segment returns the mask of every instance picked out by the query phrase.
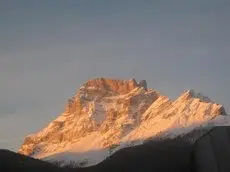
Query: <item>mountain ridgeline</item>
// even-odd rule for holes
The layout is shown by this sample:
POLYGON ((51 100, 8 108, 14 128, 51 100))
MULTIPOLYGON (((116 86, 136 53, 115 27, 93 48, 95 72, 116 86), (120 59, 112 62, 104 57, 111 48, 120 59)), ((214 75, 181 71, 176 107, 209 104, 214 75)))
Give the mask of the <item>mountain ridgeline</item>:
POLYGON ((192 90, 184 91, 176 100, 172 100, 153 89, 148 88, 145 80, 138 82, 134 79, 128 80, 120 80, 101 78, 97 78, 86 82, 82 85, 74 96, 69 100, 63 113, 48 125, 48 126, 37 133, 27 136, 18 153, 45 160, 52 160, 68 162, 85 162, 83 166, 91 166, 103 161, 117 151, 123 148, 142 144, 149 140, 159 137, 176 137, 190 132, 199 127, 206 125, 211 121, 218 117, 226 115, 225 108, 221 105, 216 103, 207 97, 196 93, 192 90))

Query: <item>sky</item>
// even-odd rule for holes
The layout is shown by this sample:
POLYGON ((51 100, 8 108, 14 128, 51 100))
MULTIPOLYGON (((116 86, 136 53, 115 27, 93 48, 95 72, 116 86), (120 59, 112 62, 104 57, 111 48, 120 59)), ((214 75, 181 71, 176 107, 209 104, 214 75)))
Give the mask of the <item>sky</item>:
POLYGON ((230 107, 230 66, 230 0, 111 0, 1 0, 0 11, 0 148, 9 149, 15 151, 20 147, 26 135, 38 131, 43 128, 63 111, 67 101, 85 81, 99 77, 122 79, 136 78, 138 80, 147 79, 148 86, 157 90, 173 99, 179 96, 184 90, 193 89, 206 95, 218 103, 223 104, 229 113, 230 107))

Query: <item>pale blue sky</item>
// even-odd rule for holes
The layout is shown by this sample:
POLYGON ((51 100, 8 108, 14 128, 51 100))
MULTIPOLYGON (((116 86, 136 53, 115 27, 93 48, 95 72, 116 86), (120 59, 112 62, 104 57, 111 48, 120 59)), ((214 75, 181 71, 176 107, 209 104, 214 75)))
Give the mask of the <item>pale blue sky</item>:
POLYGON ((53 119, 59 115, 63 110, 68 98, 72 96, 82 83, 89 79, 97 77, 105 77, 125 79, 136 78, 137 80, 146 79, 149 87, 155 88, 171 98, 177 97, 186 89, 192 88, 207 95, 218 102, 225 105, 226 109, 230 109, 230 80, 229 76, 230 70, 230 0, 224 0, 92 0, 1 0, 0 11, 0 134, 0 148, 7 148, 13 150, 17 150, 26 135, 39 130, 44 127, 53 119))

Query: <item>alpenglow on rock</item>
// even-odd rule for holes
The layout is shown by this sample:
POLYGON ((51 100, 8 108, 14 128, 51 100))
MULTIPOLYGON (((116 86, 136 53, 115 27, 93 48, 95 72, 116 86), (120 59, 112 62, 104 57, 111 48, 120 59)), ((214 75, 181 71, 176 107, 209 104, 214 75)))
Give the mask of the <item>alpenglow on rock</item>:
MULTIPOLYGON (((208 98, 199 94, 195 94, 193 90, 186 91, 177 99, 174 102, 154 89, 148 89, 145 80, 138 82, 134 79, 128 80, 120 80, 101 78, 97 78, 84 83, 82 87, 77 91, 76 95, 69 100, 63 113, 58 118, 53 121, 45 128, 39 132, 26 137, 23 144, 19 150, 19 153, 38 158, 42 158, 46 160, 63 160, 67 162, 72 161, 87 161, 86 165, 92 165, 102 161, 111 154, 114 150, 118 150, 122 147, 127 146, 136 141, 140 144, 147 139, 152 138, 160 133, 176 128, 181 128, 190 127, 196 124, 201 124, 218 116, 226 114, 223 106, 215 103, 208 98)), ((181 131, 182 133, 187 131, 181 131)))

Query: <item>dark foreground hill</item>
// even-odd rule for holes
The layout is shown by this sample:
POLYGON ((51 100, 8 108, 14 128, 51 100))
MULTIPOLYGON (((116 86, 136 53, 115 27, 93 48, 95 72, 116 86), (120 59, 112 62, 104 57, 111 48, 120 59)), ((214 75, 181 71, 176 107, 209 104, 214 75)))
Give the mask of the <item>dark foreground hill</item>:
POLYGON ((43 172, 41 171, 58 172, 63 170, 49 163, 35 159, 19 154, 6 150, 0 150, 0 171, 3 172, 14 172, 18 171, 23 172, 43 172))
POLYGON ((141 171, 148 172, 156 171, 163 172, 169 172, 167 171, 174 172, 190 172, 191 168, 191 163, 190 156, 192 152, 192 145, 180 138, 172 140, 153 141, 146 143, 146 144, 128 148, 119 151, 101 163, 95 166, 86 168, 90 171, 94 171, 94 170, 98 171, 123 172, 132 172, 136 171, 141 172, 141 171))
POLYGON ((191 134, 171 140, 161 140, 148 142, 143 145, 122 149, 101 163, 92 167, 71 169, 65 168, 65 169, 56 167, 48 163, 21 155, 5 150, 0 151, 0 172, 9 171, 26 171, 41 172, 45 171, 52 172, 60 171, 83 172, 145 172, 215 172, 230 172, 230 127, 216 127, 202 136, 195 144, 192 144, 187 140, 194 135, 191 134))

